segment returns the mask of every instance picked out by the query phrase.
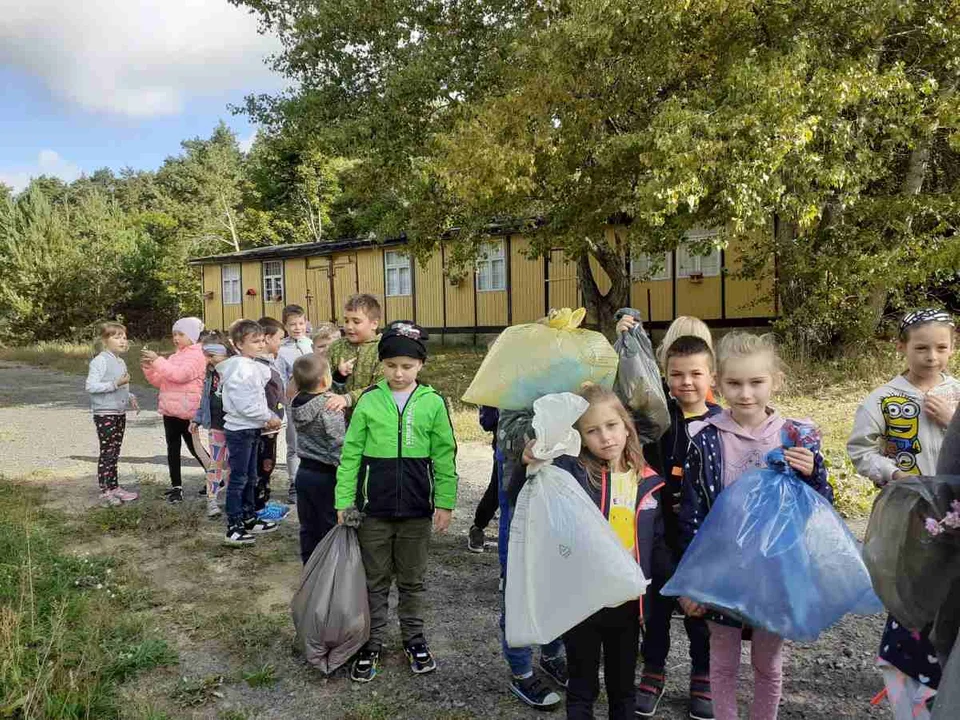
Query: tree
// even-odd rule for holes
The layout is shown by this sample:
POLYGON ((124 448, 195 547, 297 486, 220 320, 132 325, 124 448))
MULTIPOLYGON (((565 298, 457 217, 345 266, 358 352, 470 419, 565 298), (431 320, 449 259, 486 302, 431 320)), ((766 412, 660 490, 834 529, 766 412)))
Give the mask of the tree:
POLYGON ((316 133, 340 152, 352 147, 360 159, 350 191, 377 209, 360 218, 382 235, 402 229, 426 252, 451 228, 460 228, 449 257, 468 263, 487 224, 505 218, 538 219, 537 251, 559 246, 580 264, 585 299, 609 323, 609 310, 628 298, 627 253, 675 248, 686 229, 707 224, 755 239, 747 273, 778 262, 784 330, 817 351, 874 331, 878 318, 906 285, 923 284, 938 269, 958 267, 958 125, 957 74, 960 67, 960 19, 954 3, 816 0, 789 3, 667 0, 548 3, 396 3, 372 10, 362 3, 321 3, 320 12, 308 13, 294 0, 248 0, 285 44, 276 66, 303 88, 298 94, 249 100, 250 112, 292 133, 316 133), (592 255, 613 282, 603 297, 589 269, 592 255), (611 221, 622 229, 614 235, 600 230, 611 221))

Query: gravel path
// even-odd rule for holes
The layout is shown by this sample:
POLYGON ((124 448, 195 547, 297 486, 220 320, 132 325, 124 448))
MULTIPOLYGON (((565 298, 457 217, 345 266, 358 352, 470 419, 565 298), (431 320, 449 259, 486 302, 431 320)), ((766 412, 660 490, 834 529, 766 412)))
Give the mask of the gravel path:
MULTIPOLYGON (((241 683, 229 686, 225 702, 250 718, 377 717, 538 718, 544 715, 523 708, 506 690, 506 668, 500 656, 497 625, 499 594, 497 590, 498 567, 494 548, 479 556, 465 553, 463 539, 490 472, 490 448, 482 443, 464 443, 460 449, 461 483, 459 505, 451 532, 435 541, 428 580, 432 598, 427 618, 443 671, 430 678, 411 679, 398 658, 390 658, 386 673, 367 694, 342 677, 320 680, 295 656, 275 658, 283 679, 272 689, 254 691, 241 683), (359 707, 386 702, 387 714, 358 712, 359 707)), ((75 513, 96 502, 96 437, 81 376, 0 362, 0 452, 6 477, 21 477, 51 486, 51 504, 75 513)), ((890 717, 888 710, 869 706, 869 701, 883 686, 872 662, 883 623, 881 617, 847 618, 813 645, 789 645, 785 664, 784 699, 779 717, 787 719, 826 720, 890 717)), ((134 388, 144 410, 139 415, 129 414, 120 467, 122 483, 166 483, 166 464, 161 421, 156 411, 156 392, 149 388, 134 388)), ((687 717, 684 698, 688 674, 687 645, 680 623, 675 624, 668 674, 667 694, 657 718, 676 720, 687 717)), ((214 648, 180 642, 181 665, 164 681, 162 674, 142 683, 159 692, 162 684, 176 683, 176 676, 230 672, 233 663, 214 648)), ((277 576, 269 596, 282 611, 297 587, 297 561, 286 559, 276 566, 277 576)), ((162 587, 166 562, 158 549, 134 548, 144 559, 143 569, 162 587)), ((184 483, 189 497, 202 483, 202 473, 193 458, 184 457, 184 483)), ((295 558, 295 532, 292 527, 280 537, 284 557, 295 558)), ((212 526, 202 531, 200 540, 214 549, 220 531, 212 526)), ((741 685, 749 692, 749 652, 745 645, 741 685)), ((286 488, 281 450, 276 490, 286 488)), ((195 579, 188 574, 179 586, 167 586, 168 593, 181 586, 186 593, 195 579)), ((212 707, 191 717, 218 717, 212 707)), ((211 552, 215 562, 230 562, 211 552)), ((605 708, 597 708, 598 718, 606 715, 605 708)))

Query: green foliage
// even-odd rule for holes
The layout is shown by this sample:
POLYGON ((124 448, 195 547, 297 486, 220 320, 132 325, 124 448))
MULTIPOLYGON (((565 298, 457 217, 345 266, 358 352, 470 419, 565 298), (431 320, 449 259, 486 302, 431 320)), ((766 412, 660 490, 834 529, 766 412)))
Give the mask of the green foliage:
POLYGON ((254 670, 243 674, 243 679, 251 688, 268 687, 274 685, 277 681, 276 668, 273 664, 266 663, 254 670))
POLYGON ((71 539, 61 517, 41 510, 41 490, 11 483, 0 478, 0 673, 0 715, 27 718, 120 718, 119 685, 145 670, 178 662, 176 655, 163 640, 151 635, 129 609, 131 599, 139 594, 131 579, 110 559, 65 554, 63 546, 71 539))

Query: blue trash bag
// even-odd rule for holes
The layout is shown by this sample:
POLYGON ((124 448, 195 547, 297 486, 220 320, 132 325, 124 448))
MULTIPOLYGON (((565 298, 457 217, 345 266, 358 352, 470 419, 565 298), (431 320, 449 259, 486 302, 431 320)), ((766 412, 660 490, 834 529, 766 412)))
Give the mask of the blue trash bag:
POLYGON ((661 591, 664 596, 684 596, 753 627, 759 627, 790 640, 809 642, 848 613, 868 615, 881 612, 883 608, 872 587, 859 544, 829 502, 805 483, 788 467, 781 447, 768 452, 766 469, 750 471, 721 492, 685 553, 674 575, 661 591))

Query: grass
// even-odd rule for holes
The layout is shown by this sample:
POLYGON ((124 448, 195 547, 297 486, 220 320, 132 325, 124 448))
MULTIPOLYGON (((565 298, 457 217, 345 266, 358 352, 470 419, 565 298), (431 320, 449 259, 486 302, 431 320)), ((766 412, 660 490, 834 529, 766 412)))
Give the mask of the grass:
POLYGON ((120 685, 149 669, 177 663, 177 657, 164 640, 149 631, 136 611, 143 593, 136 577, 127 574, 113 558, 70 555, 65 549, 72 539, 67 520, 59 514, 42 509, 43 491, 34 486, 17 484, 0 478, 0 699, 0 716, 24 718, 119 718, 122 712, 120 685))

